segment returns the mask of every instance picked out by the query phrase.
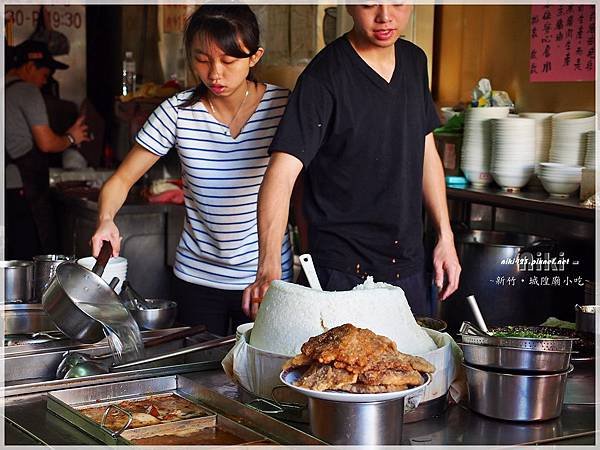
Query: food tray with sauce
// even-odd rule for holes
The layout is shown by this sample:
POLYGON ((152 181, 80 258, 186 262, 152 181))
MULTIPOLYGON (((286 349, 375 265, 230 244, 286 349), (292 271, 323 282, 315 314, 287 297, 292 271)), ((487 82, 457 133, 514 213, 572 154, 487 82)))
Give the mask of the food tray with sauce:
POLYGON ((170 376, 142 380, 85 387, 52 392, 48 394, 47 407, 51 411, 105 444, 146 445, 277 445, 276 441, 214 411, 194 395, 193 382, 181 376, 170 376))

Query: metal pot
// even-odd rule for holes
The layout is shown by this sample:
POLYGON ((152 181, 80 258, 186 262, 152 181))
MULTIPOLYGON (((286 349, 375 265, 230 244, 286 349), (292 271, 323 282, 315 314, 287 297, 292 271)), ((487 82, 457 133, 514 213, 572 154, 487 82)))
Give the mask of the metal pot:
POLYGON ((145 299, 144 304, 144 309, 132 308, 128 308, 128 309, 140 328, 151 330, 168 328, 172 326, 175 320, 177 313, 177 303, 173 301, 154 299, 145 299), (145 307, 149 305, 149 309, 145 307))
POLYGON ((50 318, 39 304, 10 304, 4 306, 4 335, 31 334, 38 332, 55 331, 56 327, 50 318))
POLYGON ((37 303, 41 302, 43 293, 50 283, 56 272, 56 268, 61 264, 65 262, 74 260, 74 257, 62 255, 49 254, 47 255, 39 255, 33 257, 34 275, 34 284, 33 297, 37 303))
POLYGON ((596 305, 579 305, 575 304, 576 318, 576 330, 586 332, 595 333, 596 329, 596 317, 595 319, 596 313, 600 306, 596 305))
POLYGON ((536 421, 552 419, 560 416, 565 394, 568 374, 573 370, 572 364, 568 370, 552 374, 527 374, 507 373, 484 370, 464 364, 468 385, 469 407, 476 412, 489 417, 505 420, 520 421, 536 421))
POLYGON ((400 445, 402 440, 402 430, 404 410, 404 398, 387 401, 358 403, 352 402, 340 402, 309 397, 309 409, 311 433, 329 444, 338 445, 400 445))
POLYGON ((529 286, 529 276, 552 276, 557 272, 545 271, 546 267, 519 265, 518 260, 522 256, 548 253, 555 257, 554 241, 537 236, 515 233, 486 231, 455 232, 455 244, 462 267, 459 289, 449 298, 440 304, 440 318, 446 321, 451 332, 456 332, 463 320, 468 320, 474 316, 464 298, 475 293, 486 293, 478 296, 478 303, 482 313, 489 325, 500 325, 516 323, 530 325, 541 323, 556 312, 564 302, 564 296, 559 298, 560 291, 550 286, 529 286), (515 280, 514 285, 507 285, 513 276, 515 280), (533 301, 544 297, 544 302, 533 301), (525 278, 525 282, 520 282, 520 278, 525 278))
POLYGON ((4 303, 29 303, 33 298, 33 265, 32 261, 14 260, 8 261, 1 261, 0 266, 3 270, 5 286, 4 291, 4 303))
POLYGON ((95 343, 104 338, 103 326, 94 317, 100 312, 114 315, 113 320, 127 321, 129 317, 127 310, 122 306, 117 295, 113 290, 101 277, 102 272, 112 252, 112 246, 106 240, 98 257, 98 261, 91 271, 72 261, 64 262, 57 267, 55 276, 42 296, 43 307, 59 329, 65 334, 74 340, 85 343, 95 343))
POLYGON ((556 372, 568 370, 569 366, 571 353, 567 352, 543 350, 536 350, 468 344, 464 343, 458 343, 463 352, 465 362, 471 365, 479 366, 488 369, 517 370, 536 372, 556 372))

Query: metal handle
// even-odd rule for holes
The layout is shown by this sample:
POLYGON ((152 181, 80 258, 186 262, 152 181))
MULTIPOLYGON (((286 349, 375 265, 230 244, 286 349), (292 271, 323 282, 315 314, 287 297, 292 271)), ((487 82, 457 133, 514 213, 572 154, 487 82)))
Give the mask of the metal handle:
POLYGON ((108 370, 112 371, 133 367, 140 365, 163 360, 196 352, 196 351, 205 350, 221 346, 235 342, 235 335, 231 335, 229 336, 201 343, 175 351, 152 357, 117 365, 113 366, 108 370))
POLYGON ((474 326, 471 322, 465 321, 463 321, 459 330, 459 333, 463 335, 472 335, 484 337, 490 337, 490 336, 482 331, 478 328, 474 326))
POLYGON ((92 269, 92 270, 96 275, 101 276, 112 254, 113 249, 110 241, 103 241, 103 243, 95 264, 92 269))
POLYGON ((310 254, 304 254, 299 257, 301 264, 310 286, 313 289, 322 291, 323 290, 320 284, 314 265, 312 258, 310 254))
POLYGON ((101 429, 102 429, 111 435, 112 438, 116 439, 129 427, 133 420, 132 414, 128 411, 122 408, 117 405, 108 405, 105 411, 104 411, 100 425, 101 429), (122 428, 117 431, 114 431, 106 427, 106 419, 111 408, 114 408, 122 412, 127 415, 128 419, 126 423, 122 428))
POLYGON ((262 398, 258 398, 244 404, 253 409, 268 415, 276 415, 281 414, 285 412, 283 408, 279 405, 262 398), (266 405, 274 409, 266 409, 261 407, 262 403, 266 405))
POLYGON ((484 320, 477 303, 474 295, 467 296, 467 300, 474 314, 476 320, 480 328, 484 333, 489 334, 489 331, 484 320))
POLYGON ((189 337, 206 331, 206 325, 198 325, 193 327, 183 330, 150 339, 144 343, 144 347, 147 348, 160 345, 164 343, 170 342, 176 339, 189 337))
POLYGON ((113 277, 109 284, 109 287, 113 290, 115 289, 119 282, 120 281, 118 277, 113 277))

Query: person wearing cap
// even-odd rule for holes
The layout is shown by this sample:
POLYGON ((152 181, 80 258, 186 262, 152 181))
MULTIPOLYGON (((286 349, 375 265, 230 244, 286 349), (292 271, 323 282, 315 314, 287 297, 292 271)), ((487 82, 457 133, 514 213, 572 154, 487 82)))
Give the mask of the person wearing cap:
POLYGON ((58 252, 58 242, 49 195, 49 174, 47 154, 61 152, 68 148, 89 140, 84 116, 79 117, 64 135, 58 135, 50 128, 46 108, 40 89, 46 82, 52 70, 65 70, 69 66, 53 59, 45 43, 28 40, 18 45, 10 52, 12 59, 7 62, 8 71, 5 77, 5 144, 6 216, 5 255, 6 259, 28 259, 37 254, 58 252))

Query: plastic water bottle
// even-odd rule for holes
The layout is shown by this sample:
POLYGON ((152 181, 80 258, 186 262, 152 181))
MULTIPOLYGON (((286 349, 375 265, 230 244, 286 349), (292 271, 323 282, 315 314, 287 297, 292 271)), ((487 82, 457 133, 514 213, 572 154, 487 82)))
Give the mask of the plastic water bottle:
POLYGON ((129 94, 133 94, 136 89, 136 64, 133 58, 133 52, 129 51, 125 51, 125 59, 123 60, 122 79, 122 95, 125 96, 129 94))

